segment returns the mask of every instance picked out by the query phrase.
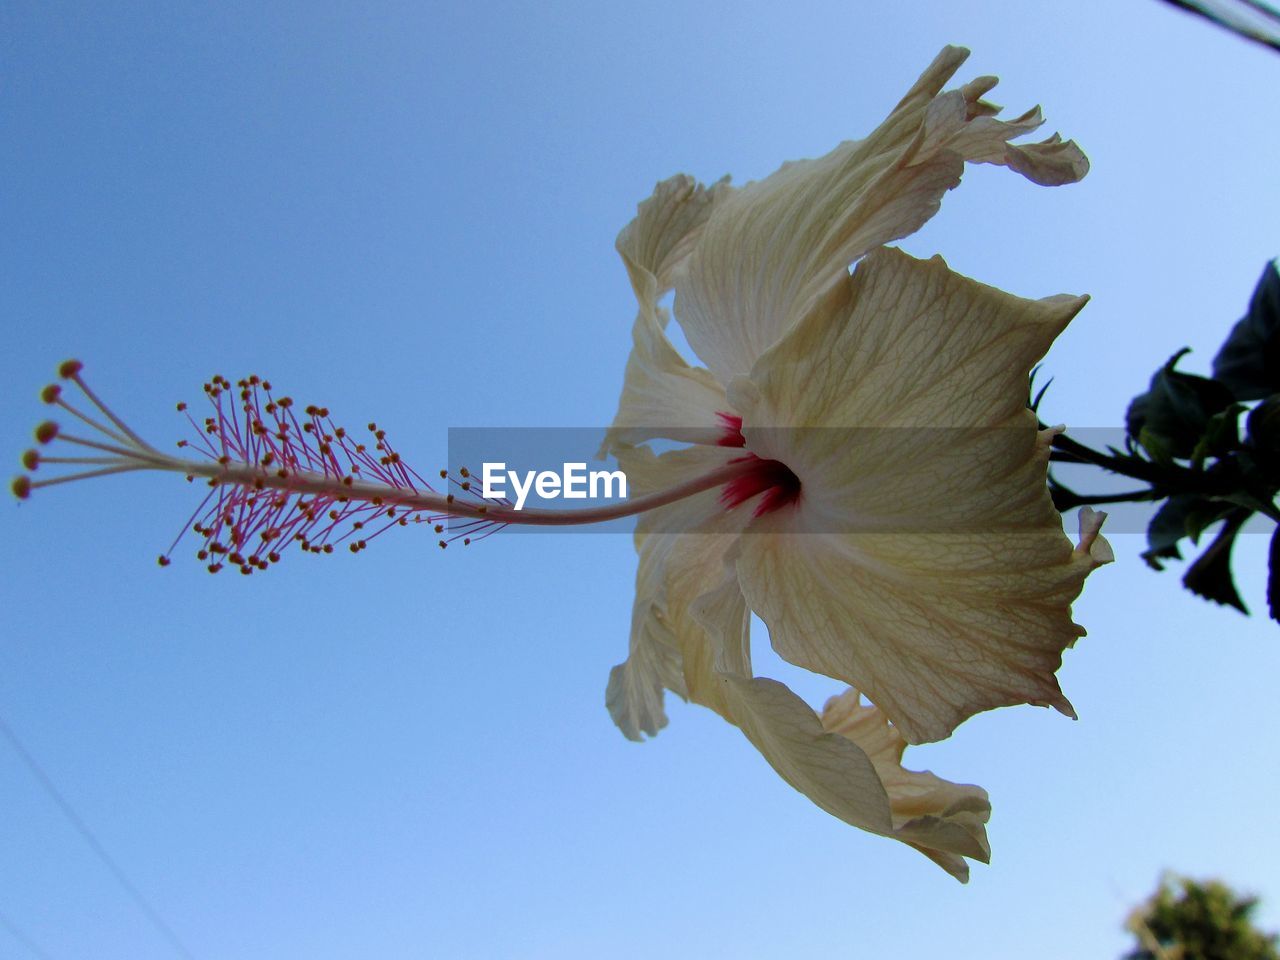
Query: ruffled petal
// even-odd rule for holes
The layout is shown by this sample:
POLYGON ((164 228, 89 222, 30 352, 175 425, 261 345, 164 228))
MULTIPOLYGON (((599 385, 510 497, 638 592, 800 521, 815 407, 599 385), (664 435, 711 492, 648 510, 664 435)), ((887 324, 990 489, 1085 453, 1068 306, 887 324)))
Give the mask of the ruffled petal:
POLYGON ((712 212, 681 273, 676 276, 676 314, 693 348, 721 383, 748 372, 756 360, 844 274, 849 264, 871 249, 914 232, 938 210, 944 193, 959 183, 965 161, 1004 164, 1038 183, 1057 184, 1080 179, 1089 165, 1076 145, 1053 138, 1041 144, 1018 147, 1007 142, 1036 128, 1042 122, 1037 109, 1006 123, 992 116, 1000 109, 980 99, 996 82, 984 77, 949 93, 940 92, 968 55, 966 49, 947 47, 884 122, 866 140, 844 143, 824 157, 786 164, 773 175, 725 196, 712 212))
POLYGON ((666 551, 651 549, 640 552, 628 659, 611 669, 606 690, 606 706, 614 722, 628 739, 639 741, 646 735, 655 736, 668 722, 664 707, 664 690, 670 690, 683 698, 687 698, 683 677, 683 663, 678 642, 665 615, 661 579, 666 551))
MULTIPOLYGON (((708 707, 739 728, 784 780, 825 811, 859 828, 908 842, 963 881, 967 876, 964 857, 986 857, 978 843, 985 818, 971 787, 954 796, 946 792, 951 785, 925 774, 910 774, 882 757, 893 749, 887 733, 864 737, 865 721, 853 736, 847 729, 824 730, 824 720, 780 682, 752 676, 748 635, 749 615, 736 572, 736 552, 742 529, 752 520, 751 502, 727 511, 719 501, 719 491, 712 490, 645 515, 635 537, 640 558, 629 658, 611 672, 605 702, 623 734, 636 741, 665 727, 664 689, 708 707)), ((622 448, 618 458, 637 496, 715 468, 741 451, 712 447, 693 447, 657 455, 646 448, 622 448)))
MULTIPOLYGON (((895 248, 880 248, 863 259, 852 276, 847 275, 756 367, 749 377, 732 381, 727 398, 740 408, 747 402, 768 414, 744 422, 748 427, 977 428, 996 426, 1027 414, 1027 375, 1058 335, 1088 301, 1088 297, 1061 295, 1029 301, 954 273, 940 256, 921 261, 895 248)), ((845 458, 853 472, 863 469, 854 456, 845 458)))
POLYGON ((926 156, 948 149, 970 162, 1007 166, 1038 185, 1056 186, 1077 182, 1087 174, 1090 163, 1074 142, 1064 141, 1057 133, 1038 143, 1012 144, 1010 140, 1031 133, 1043 125, 1044 119, 1038 106, 1009 121, 996 120, 988 105, 975 98, 995 85, 997 79, 988 77, 960 89, 942 94, 930 104, 926 116, 920 154, 926 156))
POLYGON ((620 233, 616 245, 628 271, 639 308, 633 328, 633 348, 627 363, 619 408, 600 450, 601 457, 621 446, 638 444, 660 436, 692 442, 715 443, 722 429, 716 414, 727 410, 723 389, 706 369, 689 365, 678 353, 665 333, 670 314, 657 303, 671 288, 673 276, 687 258, 716 203, 731 189, 723 182, 707 189, 686 176, 676 176, 658 184, 653 195, 639 205, 636 218, 620 233))
MULTIPOLYGON (((644 733, 653 736, 667 723, 662 706, 664 689, 724 713, 723 696, 712 676, 718 668, 750 673, 747 610, 733 570, 726 563, 726 555, 750 516, 744 511, 725 511, 718 501, 718 490, 711 490, 652 511, 641 518, 635 535, 639 561, 628 659, 611 670, 605 702, 614 721, 628 738, 639 741, 644 733)), ((741 452, 720 447, 698 446, 657 455, 647 448, 623 448, 618 451, 619 464, 626 473, 633 496, 641 496, 716 468, 741 452)))
POLYGON ((879 774, 866 752, 853 740, 825 731, 817 715, 804 701, 777 680, 727 675, 721 677, 733 718, 750 741, 756 746, 779 775, 823 810, 852 825, 881 835, 892 835, 893 827, 889 798, 879 774))
POLYGON ((753 454, 785 463, 801 481, 799 501, 756 519, 740 545, 736 566, 747 601, 768 626, 774 648, 789 661, 863 689, 910 742, 942 739, 969 715, 998 706, 1026 702, 1052 706, 1073 715, 1054 678, 1063 652, 1084 632, 1071 620, 1070 607, 1088 573, 1107 558, 1094 528, 1089 546, 1077 551, 1066 538, 1046 486, 1049 431, 1039 432, 1025 401, 1028 371, 1085 300, 1079 297, 1027 301, 956 275, 938 258, 921 262, 892 249, 875 252, 759 362, 750 379, 734 382, 730 394, 744 417, 743 433, 753 454))
POLYGON ((986 791, 974 785, 950 783, 929 772, 906 771, 901 764, 907 741, 889 723, 883 712, 863 702, 857 690, 851 689, 827 702, 820 717, 824 729, 852 740, 867 754, 888 796, 892 819, 893 836, 915 847, 962 882, 968 881, 969 867, 965 857, 989 863, 990 850, 985 829, 991 810, 986 791))

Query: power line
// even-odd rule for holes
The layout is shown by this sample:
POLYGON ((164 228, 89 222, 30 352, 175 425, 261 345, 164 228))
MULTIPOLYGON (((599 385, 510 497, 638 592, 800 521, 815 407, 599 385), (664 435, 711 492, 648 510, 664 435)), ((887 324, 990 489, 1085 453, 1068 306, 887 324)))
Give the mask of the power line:
POLYGON ((19 739, 1 714, 0 731, 49 797, 53 800, 67 820, 81 836, 97 857, 111 873, 122 888, 135 903, 160 935, 169 943, 176 953, 187 960, 194 960, 193 956, 177 935, 129 878, 48 776, 40 765, 19 739))
POLYGON ((11 935, 34 955, 42 960, 53 960, 52 956, 42 948, 28 935, 14 924, 4 913, 0 910, 0 926, 4 927, 11 935))
POLYGON ((1280 52, 1280 12, 1261 0, 1163 0, 1168 4, 1205 19, 1237 35, 1271 49, 1280 52))

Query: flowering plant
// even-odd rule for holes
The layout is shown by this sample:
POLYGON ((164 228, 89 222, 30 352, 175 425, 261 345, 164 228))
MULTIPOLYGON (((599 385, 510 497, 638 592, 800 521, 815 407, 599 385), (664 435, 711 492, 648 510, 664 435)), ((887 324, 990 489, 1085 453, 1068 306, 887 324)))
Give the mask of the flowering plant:
POLYGON ((639 564, 628 657, 608 678, 607 707, 624 734, 636 740, 665 726, 664 690, 707 706, 741 729, 783 778, 824 810, 858 827, 907 842, 963 881, 969 859, 987 860, 985 791, 901 768, 905 744, 943 739, 975 712, 1024 702, 1074 713, 1054 678, 1064 652, 1083 632, 1069 612, 1087 574, 1112 556, 1099 531, 1103 515, 1082 509, 1078 544, 1066 538, 1046 478, 1057 429, 1041 425, 1027 402, 1028 375, 1087 298, 1023 299, 955 274, 939 256, 923 262, 887 246, 928 221, 970 162, 1002 165, 1043 186, 1073 183, 1089 165, 1072 141, 1011 142, 1043 124, 1037 108, 1006 122, 984 97, 997 82, 986 76, 944 91, 968 52, 947 47, 872 135, 739 188, 678 177, 661 182, 617 240, 639 305, 619 408, 601 451, 616 457, 638 495, 625 503, 586 510, 525 510, 477 490, 469 471, 441 471, 439 489, 408 465, 375 423, 362 444, 315 405, 301 410, 258 377, 205 384, 212 411, 177 457, 149 445, 91 391, 74 361, 61 369, 97 412, 72 404, 55 385, 43 397, 94 431, 87 437, 43 423, 36 439, 79 447, 74 457, 28 451, 27 469, 59 463, 87 469, 53 479, 18 478, 16 495, 68 480, 136 470, 168 470, 209 484, 191 523, 208 569, 266 570, 292 545, 314 553, 364 550, 373 538, 393 528, 429 524, 448 543, 470 543, 512 524, 575 524, 636 515, 639 564), (779 682, 754 675, 748 624, 757 613, 783 659, 849 685, 819 713, 779 682), (674 289, 677 319, 703 366, 685 361, 665 333, 670 316, 659 301, 674 289), (684 443, 660 453, 651 441, 684 443))

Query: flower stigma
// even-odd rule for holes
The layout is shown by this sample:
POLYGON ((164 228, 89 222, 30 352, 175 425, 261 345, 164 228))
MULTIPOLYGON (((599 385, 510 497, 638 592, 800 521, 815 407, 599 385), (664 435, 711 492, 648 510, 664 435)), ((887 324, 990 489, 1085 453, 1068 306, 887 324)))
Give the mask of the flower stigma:
MULTIPOLYGON (((729 462, 749 466, 748 470, 725 485, 718 502, 726 509, 732 509, 763 493, 752 514, 757 518, 798 501, 801 490, 801 480, 787 465, 778 460, 761 458, 752 452, 743 457, 729 462)), ((746 440, 742 433, 742 417, 725 412, 717 412, 716 416, 724 428, 722 434, 717 440, 717 445, 727 447, 746 447, 746 440)))

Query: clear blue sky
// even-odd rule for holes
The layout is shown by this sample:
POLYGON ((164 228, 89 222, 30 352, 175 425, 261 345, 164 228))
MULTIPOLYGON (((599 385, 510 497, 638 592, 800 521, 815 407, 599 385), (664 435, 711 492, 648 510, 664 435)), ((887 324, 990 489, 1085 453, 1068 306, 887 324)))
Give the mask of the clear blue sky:
MULTIPOLYGON (((1018 111, 1034 103, 1094 161, 1082 185, 1047 191, 994 168, 975 169, 908 249, 1025 296, 1090 292, 1095 298, 1050 354, 1047 417, 1078 426, 1113 426, 1156 366, 1183 344, 1195 348, 1186 368, 1203 370, 1280 241, 1275 169, 1280 59, 1150 0, 1027 2, 637 4, 17 3, 4 10, 0 230, 5 349, 0 356, 0 449, 16 459, 43 410, 35 396, 64 356, 84 358, 93 383, 157 443, 182 435, 173 401, 194 400, 208 375, 258 372, 356 426, 375 417, 423 470, 440 463, 451 425, 603 425, 614 412, 635 306, 612 239, 656 181, 678 171, 741 182, 870 130, 946 42, 974 48, 962 76, 1001 75, 994 99, 1018 111)), ((740 734, 703 709, 672 704, 670 727, 643 746, 622 739, 602 707, 607 669, 625 656, 635 558, 626 535, 510 537, 446 555, 409 530, 357 557, 292 557, 266 577, 210 577, 183 552, 167 571, 154 564, 195 503, 182 481, 144 475, 52 490, 0 512, 0 711, 133 880, 199 959, 826 956, 1112 958, 1125 948, 1121 919, 1166 868, 1219 876, 1265 897, 1264 921, 1280 927, 1275 678, 1280 672, 1280 626, 1206 605, 1140 563, 1141 538, 1112 532, 1119 562, 1092 577, 1076 613, 1089 630, 1060 673, 1080 721, 1027 707, 978 716, 944 743, 908 751, 908 763, 991 791, 993 861, 964 888, 907 848, 839 824, 784 785, 740 734)), ((3 742, 0 746, 0 911, 52 957, 144 960, 174 956, 3 742)), ((1263 612, 1265 538, 1250 536, 1239 553, 1243 595, 1263 612)), ((0 957, 36 956, 0 927, 0 957)), ((759 671, 795 678, 769 658, 758 629, 759 671)))

